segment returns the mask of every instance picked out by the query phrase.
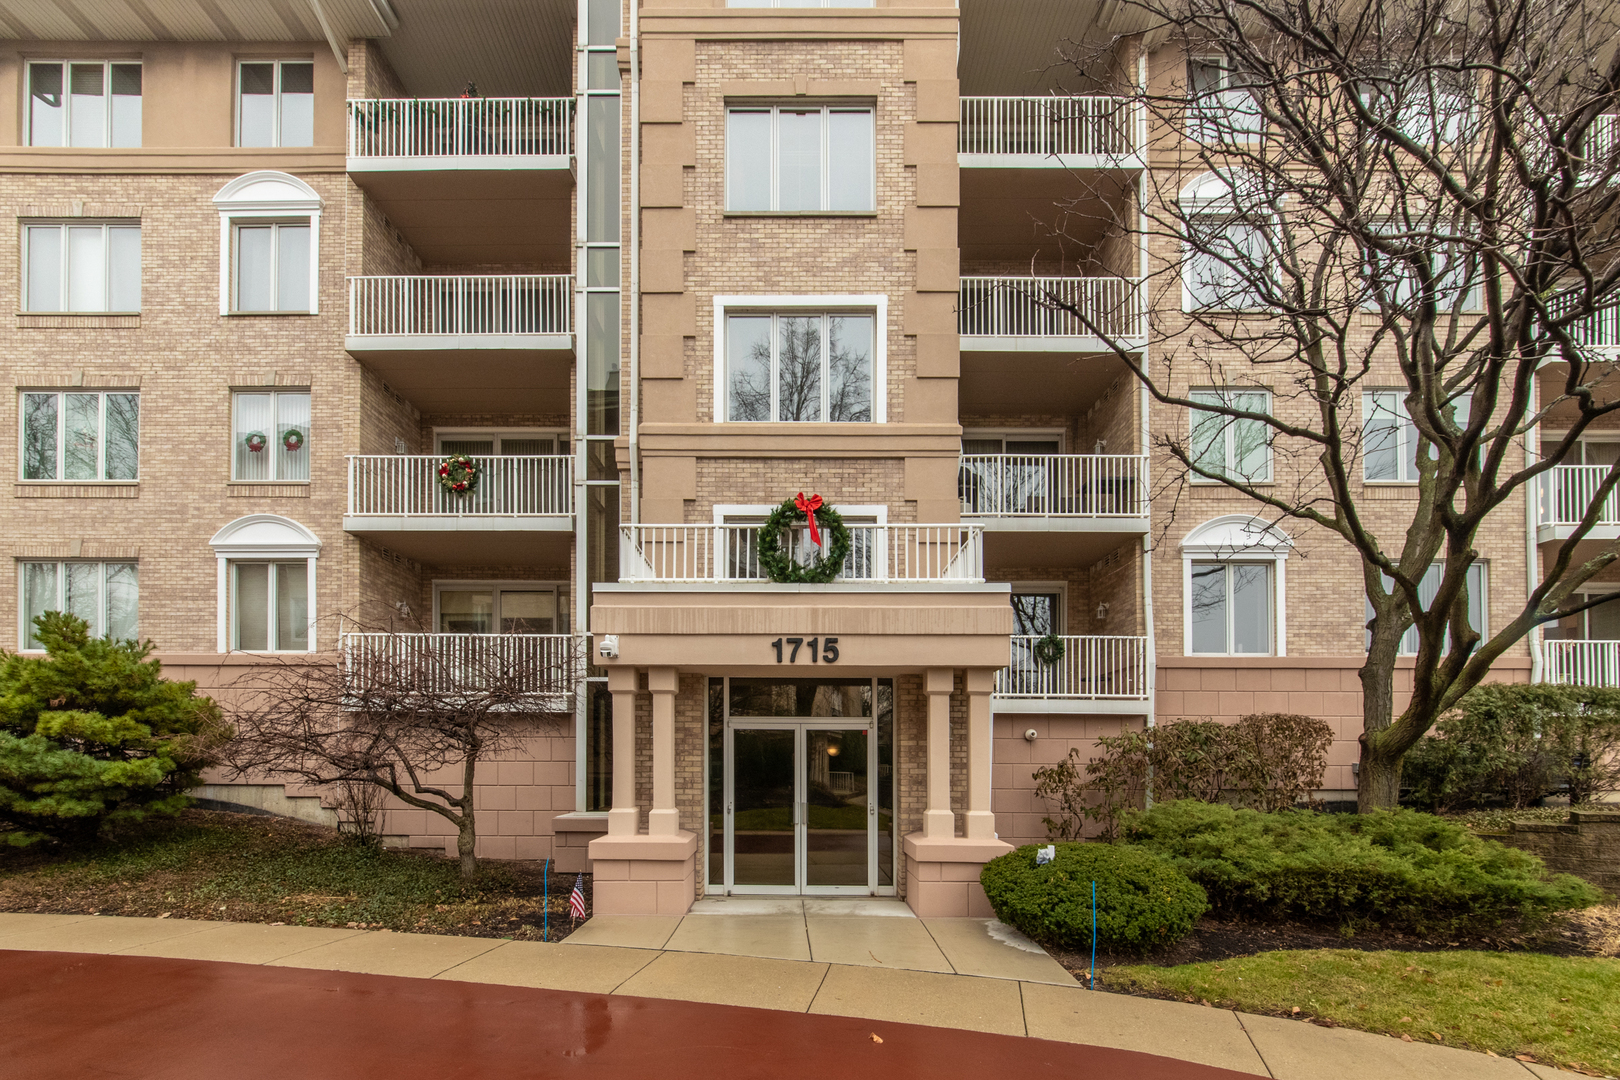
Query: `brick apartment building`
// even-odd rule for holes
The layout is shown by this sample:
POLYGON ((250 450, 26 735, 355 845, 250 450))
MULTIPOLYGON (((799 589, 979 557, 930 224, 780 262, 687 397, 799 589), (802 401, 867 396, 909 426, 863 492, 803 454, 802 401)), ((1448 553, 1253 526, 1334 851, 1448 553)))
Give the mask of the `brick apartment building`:
MULTIPOLYGON (((1116 36, 1120 79, 1181 80, 1189 58, 1153 47, 1092 0, 879 0, 742 7, 724 0, 493 0, 43 0, 0 13, 0 180, 17 243, 0 247, 0 290, 17 313, 1 331, 14 499, 0 523, 0 645, 29 649, 31 615, 62 606, 106 633, 150 637, 170 672, 218 689, 267 655, 399 648, 455 649, 477 635, 545 661, 589 633, 598 664, 573 697, 574 728, 489 765, 479 790, 482 854, 594 869, 597 911, 677 912, 703 893, 900 894, 923 913, 978 913, 977 868, 998 851, 1045 836, 1030 770, 1098 737, 1158 719, 1305 711, 1336 724, 1327 792, 1353 792, 1364 611, 1360 574, 1334 537, 1254 528, 1253 506, 1219 485, 1189 485, 1171 512, 1148 497, 1172 462, 1151 450, 1153 432, 1185 430, 1187 413, 1155 405, 1095 337, 1028 300, 1036 278, 1108 313, 1132 339, 1181 319, 1181 292, 1139 284, 1178 253, 1098 230, 1062 256, 1032 227, 1083 178, 1123 214, 1159 168, 1144 118, 1106 94, 1052 99, 1055 42, 1116 36), (760 571, 754 536, 770 510, 796 493, 819 493, 845 516, 854 546, 845 574, 829 585, 772 585, 760 571), (436 469, 453 453, 474 457, 484 478, 471 495, 444 493, 436 469), (1062 638, 1062 657, 1036 657, 1046 635, 1062 638)), ((1477 586, 1486 623, 1516 607, 1535 553, 1575 507, 1507 509, 1477 586)), ((1503 679, 1539 678, 1583 648, 1613 679, 1620 626, 1598 609, 1556 642, 1532 642, 1500 665, 1503 679)), ((383 832, 413 846, 454 848, 439 819, 392 808, 383 832)), ((1413 492, 1396 470, 1364 493, 1400 520, 1413 492)), ((1584 463, 1612 463, 1620 443, 1592 441, 1584 463)))

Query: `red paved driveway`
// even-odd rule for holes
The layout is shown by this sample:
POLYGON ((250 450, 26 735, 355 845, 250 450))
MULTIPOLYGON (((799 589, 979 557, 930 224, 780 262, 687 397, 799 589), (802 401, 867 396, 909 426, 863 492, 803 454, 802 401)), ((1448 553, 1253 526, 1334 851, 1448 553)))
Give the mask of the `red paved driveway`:
POLYGON ((918 1026, 651 999, 188 960, 0 950, 0 1076, 10 1080, 122 1080, 276 1080, 578 1077, 734 1080, 797 1078, 832 1080, 962 1077, 1026 1080, 1036 1077, 1149 1080, 1234 1080, 1244 1074, 1125 1051, 918 1026))

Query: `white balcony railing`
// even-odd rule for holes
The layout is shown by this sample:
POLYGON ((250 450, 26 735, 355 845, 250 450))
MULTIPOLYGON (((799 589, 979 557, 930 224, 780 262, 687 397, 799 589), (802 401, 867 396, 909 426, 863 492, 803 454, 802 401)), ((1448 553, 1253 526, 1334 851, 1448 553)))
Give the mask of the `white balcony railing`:
MULTIPOLYGON (((620 582, 758 582, 768 580, 758 561, 758 526, 747 525, 634 525, 621 527, 620 582)), ((982 525, 958 525, 849 525, 852 549, 838 580, 880 583, 911 582, 983 582, 982 525)), ((801 563, 811 561, 807 529, 790 529, 787 550, 801 563)))
POLYGON ((997 673, 993 691, 996 696, 1021 698, 1120 699, 1145 700, 1149 697, 1147 637, 1134 636, 1063 636, 1063 657, 1048 665, 1035 657, 1035 646, 1043 638, 1032 635, 1015 635, 1012 639, 1012 663, 997 673))
MULTIPOLYGON (((1541 525, 1577 526, 1595 499, 1598 490, 1612 468, 1606 465, 1572 465, 1556 467, 1541 478, 1541 525)), ((1602 508, 1597 522, 1599 526, 1620 526, 1620 494, 1611 492, 1602 508)))
POLYGON ((1620 641, 1606 640, 1545 640, 1544 680, 1549 683, 1595 687, 1620 687, 1620 641))
POLYGON ((573 332, 572 304, 573 278, 569 275, 470 275, 462 276, 369 276, 349 278, 349 336, 478 335, 565 335, 573 332))
POLYGON ((348 514, 358 516, 508 517, 566 516, 572 513, 574 462, 570 456, 471 456, 480 471, 474 488, 468 493, 449 493, 438 482, 438 472, 443 456, 359 455, 349 456, 348 514))
POLYGON ((1145 478, 1146 459, 1138 455, 965 455, 960 459, 958 485, 963 515, 981 517, 1135 517, 1147 514, 1145 478))
POLYGON ((574 98, 514 98, 414 99, 352 99, 348 103, 348 157, 354 158, 537 157, 565 157, 573 154, 574 98))
POLYGON ((1124 157, 1139 153, 1145 142, 1145 111, 1125 99, 1108 96, 988 97, 963 97, 960 102, 959 151, 963 154, 1043 157, 1093 155, 1124 157))
POLYGON ((1146 317, 1139 280, 1120 277, 1079 278, 1057 277, 972 277, 962 277, 959 302, 959 333, 964 336, 1053 338, 1074 337, 1144 338, 1147 334, 1146 317), (1085 315, 1083 319, 1060 305, 1066 305, 1085 315))
POLYGON ((1571 328, 1571 335, 1576 346, 1588 349, 1620 349, 1620 305, 1609 304, 1599 308, 1592 314, 1575 322, 1571 328))
POLYGON ((498 683, 507 694, 561 695, 571 692, 582 674, 583 640, 569 634, 439 634, 417 633, 345 633, 341 635, 341 652, 345 676, 352 693, 370 688, 430 694, 457 694, 498 683))

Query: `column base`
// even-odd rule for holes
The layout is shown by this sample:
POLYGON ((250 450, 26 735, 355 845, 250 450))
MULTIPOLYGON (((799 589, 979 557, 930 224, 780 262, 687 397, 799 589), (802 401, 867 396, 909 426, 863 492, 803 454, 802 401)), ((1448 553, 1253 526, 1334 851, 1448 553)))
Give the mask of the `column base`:
POLYGON ((694 901, 697 840, 696 834, 682 831, 672 836, 605 836, 591 841, 589 848, 593 877, 593 914, 660 915, 684 915, 694 901))
POLYGON ((920 917, 960 917, 993 918, 994 914, 978 879, 983 866, 989 860, 1013 850, 1013 846, 1003 841, 952 837, 932 839, 921 833, 912 833, 903 838, 908 906, 920 917))

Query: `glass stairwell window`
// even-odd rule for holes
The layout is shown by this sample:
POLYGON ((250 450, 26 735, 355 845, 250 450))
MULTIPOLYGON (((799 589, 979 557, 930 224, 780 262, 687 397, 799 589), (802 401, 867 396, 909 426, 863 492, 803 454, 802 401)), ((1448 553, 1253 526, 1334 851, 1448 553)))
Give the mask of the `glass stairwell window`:
POLYGON ((28 145, 82 148, 139 148, 142 144, 142 65, 137 62, 94 61, 36 61, 28 63, 28 145))

